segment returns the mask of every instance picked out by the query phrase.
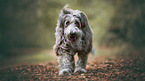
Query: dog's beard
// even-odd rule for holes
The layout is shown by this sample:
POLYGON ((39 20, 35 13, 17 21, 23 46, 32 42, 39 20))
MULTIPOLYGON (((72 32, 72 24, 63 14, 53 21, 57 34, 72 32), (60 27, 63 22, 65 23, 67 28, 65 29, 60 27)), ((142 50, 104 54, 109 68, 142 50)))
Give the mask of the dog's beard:
MULTIPOLYGON (((80 31, 73 34, 67 33, 65 34, 67 35, 65 35, 67 39, 67 41, 74 44, 80 41, 82 36, 82 32, 80 31)), ((66 32, 69 32, 67 29, 66 32)))
POLYGON ((66 35, 67 42, 74 44, 80 41, 81 37, 82 36, 74 35, 68 35, 67 37, 66 35))

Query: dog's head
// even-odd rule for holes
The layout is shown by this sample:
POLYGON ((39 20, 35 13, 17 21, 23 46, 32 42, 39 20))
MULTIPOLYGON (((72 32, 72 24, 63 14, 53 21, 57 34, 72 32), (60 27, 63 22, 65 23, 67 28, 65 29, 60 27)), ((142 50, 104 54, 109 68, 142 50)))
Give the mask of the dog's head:
POLYGON ((78 10, 67 9, 66 6, 62 9, 60 16, 59 17, 59 21, 57 21, 61 23, 58 23, 58 24, 62 31, 61 31, 63 35, 64 35, 66 39, 72 43, 76 42, 77 41, 82 38, 82 36, 87 32, 84 30, 87 30, 88 25, 89 27, 88 23, 87 16, 82 12, 78 10))

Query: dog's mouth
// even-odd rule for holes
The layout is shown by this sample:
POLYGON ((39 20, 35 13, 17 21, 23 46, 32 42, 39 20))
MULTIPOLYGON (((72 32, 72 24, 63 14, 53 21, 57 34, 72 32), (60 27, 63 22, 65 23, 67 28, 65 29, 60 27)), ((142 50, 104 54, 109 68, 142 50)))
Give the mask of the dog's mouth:
POLYGON ((69 37, 69 39, 71 42, 75 42, 77 40, 77 36, 75 34, 71 34, 69 37))

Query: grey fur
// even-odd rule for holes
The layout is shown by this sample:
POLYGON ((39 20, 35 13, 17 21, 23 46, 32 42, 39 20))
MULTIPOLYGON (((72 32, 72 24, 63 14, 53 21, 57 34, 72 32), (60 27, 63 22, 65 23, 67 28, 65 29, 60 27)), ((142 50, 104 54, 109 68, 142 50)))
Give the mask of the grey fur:
POLYGON ((54 50, 57 56, 58 56, 59 70, 59 75, 71 75, 72 72, 86 72, 86 67, 88 55, 89 53, 92 49, 92 31, 88 23, 88 20, 86 15, 82 12, 78 10, 67 9, 66 6, 62 9, 62 10, 59 16, 57 23, 56 32, 55 34, 56 38, 56 42, 54 46, 54 50), (74 56, 77 52, 78 54, 78 59, 75 64, 74 60, 74 56))

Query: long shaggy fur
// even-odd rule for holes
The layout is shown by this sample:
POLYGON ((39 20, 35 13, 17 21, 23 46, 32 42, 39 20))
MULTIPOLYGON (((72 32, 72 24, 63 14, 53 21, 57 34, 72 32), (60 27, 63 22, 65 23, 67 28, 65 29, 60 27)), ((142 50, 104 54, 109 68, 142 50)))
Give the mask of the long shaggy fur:
POLYGON ((57 56, 58 56, 59 70, 59 75, 69 75, 73 72, 86 72, 86 65, 89 52, 92 50, 92 31, 88 23, 88 20, 86 15, 82 12, 78 10, 67 9, 66 6, 62 9, 62 10, 59 16, 57 23, 56 32, 55 34, 56 38, 56 42, 54 46, 54 50, 57 56), (74 56, 77 52, 78 54, 78 59, 75 64, 74 60, 74 56))

